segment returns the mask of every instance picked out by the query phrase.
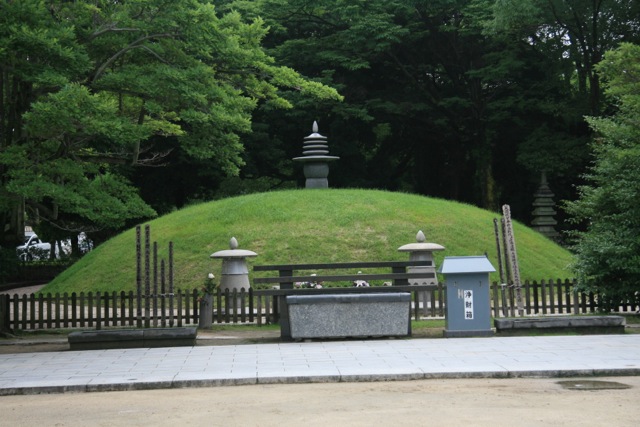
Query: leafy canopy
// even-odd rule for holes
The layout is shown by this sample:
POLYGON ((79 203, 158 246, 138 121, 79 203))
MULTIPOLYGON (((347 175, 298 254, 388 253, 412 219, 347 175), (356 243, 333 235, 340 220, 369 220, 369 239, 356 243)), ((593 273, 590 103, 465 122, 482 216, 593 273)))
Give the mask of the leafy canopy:
POLYGON ((613 298, 621 296, 633 297, 634 293, 640 290, 640 189, 640 46, 624 42, 618 49, 608 52, 601 63, 596 67, 603 79, 606 89, 605 93, 617 101, 618 111, 613 117, 592 117, 587 120, 599 136, 593 143, 594 163, 587 177, 590 183, 580 188, 580 199, 567 205, 576 221, 586 221, 587 231, 577 233, 575 269, 583 286, 593 290, 598 290, 613 298))
POLYGON ((278 108, 289 108, 293 105, 282 95, 287 91, 295 91, 306 97, 340 100, 336 90, 304 78, 291 68, 278 66, 260 45, 268 30, 260 18, 247 21, 234 10, 220 16, 211 0, 138 0, 122 1, 102 0, 75 2, 25 0, 0 4, 0 67, 1 71, 0 146, 0 218, 4 229, 19 233, 20 206, 26 206, 28 214, 44 219, 60 228, 70 229, 79 225, 115 229, 123 226, 128 220, 153 216, 154 212, 142 200, 127 179, 132 166, 161 164, 167 153, 179 147, 190 158, 210 161, 210 166, 232 175, 243 165, 241 135, 250 132, 252 112, 260 102, 278 108))

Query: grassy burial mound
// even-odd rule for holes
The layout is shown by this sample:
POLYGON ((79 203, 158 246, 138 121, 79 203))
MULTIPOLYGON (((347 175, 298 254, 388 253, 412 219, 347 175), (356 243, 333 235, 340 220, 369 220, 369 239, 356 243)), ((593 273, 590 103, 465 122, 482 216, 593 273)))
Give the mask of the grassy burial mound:
MULTIPOLYGON (((151 221, 151 241, 158 241, 159 259, 167 259, 169 241, 174 243, 175 285, 184 290, 200 286, 210 271, 220 278, 221 261, 209 259, 211 253, 228 248, 230 237, 236 237, 240 247, 258 253, 257 257, 249 259, 249 266, 261 264, 408 260, 408 255, 397 251, 398 247, 414 242, 417 231, 422 229, 428 241, 443 245, 447 249, 436 253, 436 264, 440 265, 444 256, 488 255, 494 266, 498 266, 492 221, 498 214, 460 203, 401 193, 370 190, 329 190, 293 190, 247 195, 192 206, 151 221)), ((64 272, 44 288, 42 292, 119 291, 136 290, 135 230, 131 229, 102 244, 64 272)), ((564 279, 572 277, 568 268, 570 253, 528 227, 513 222, 522 280, 564 279)), ((496 273, 491 279, 500 280, 496 273)))

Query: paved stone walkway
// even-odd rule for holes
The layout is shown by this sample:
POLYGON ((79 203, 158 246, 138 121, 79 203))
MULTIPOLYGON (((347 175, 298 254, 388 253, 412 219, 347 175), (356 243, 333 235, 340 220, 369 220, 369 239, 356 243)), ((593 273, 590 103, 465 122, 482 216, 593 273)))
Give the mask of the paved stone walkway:
POLYGON ((399 339, 352 341, 323 341, 227 346, 209 346, 25 353, 0 355, 0 395, 176 388, 247 384, 402 380, 439 378, 481 378, 640 375, 640 334, 621 335, 520 337, 437 339, 399 339))

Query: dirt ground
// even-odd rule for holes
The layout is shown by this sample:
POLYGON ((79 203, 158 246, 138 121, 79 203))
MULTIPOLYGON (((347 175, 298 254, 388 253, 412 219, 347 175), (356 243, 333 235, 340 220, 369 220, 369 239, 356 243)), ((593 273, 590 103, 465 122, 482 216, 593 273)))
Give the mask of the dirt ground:
POLYGON ((532 426, 637 426, 640 418, 640 377, 598 378, 625 384, 632 388, 617 390, 567 390, 560 386, 558 379, 484 379, 428 380, 395 382, 259 385, 140 391, 16 396, 0 396, 0 425, 13 426, 174 426, 178 425, 237 426, 392 426, 532 426))

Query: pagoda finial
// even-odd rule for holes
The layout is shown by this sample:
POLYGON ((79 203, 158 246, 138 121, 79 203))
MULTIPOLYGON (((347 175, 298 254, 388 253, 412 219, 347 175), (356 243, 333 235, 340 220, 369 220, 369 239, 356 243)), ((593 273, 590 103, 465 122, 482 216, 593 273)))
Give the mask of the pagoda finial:
POLYGON ((547 186, 548 184, 547 180, 546 171, 543 170, 541 173, 541 186, 547 186))
POLYGON ((319 129, 318 126, 317 121, 314 121, 312 127, 312 132, 314 133, 318 133, 319 129))
POLYGON ((239 246, 237 239, 234 237, 232 237, 229 243, 230 249, 234 250, 238 248, 239 246))

